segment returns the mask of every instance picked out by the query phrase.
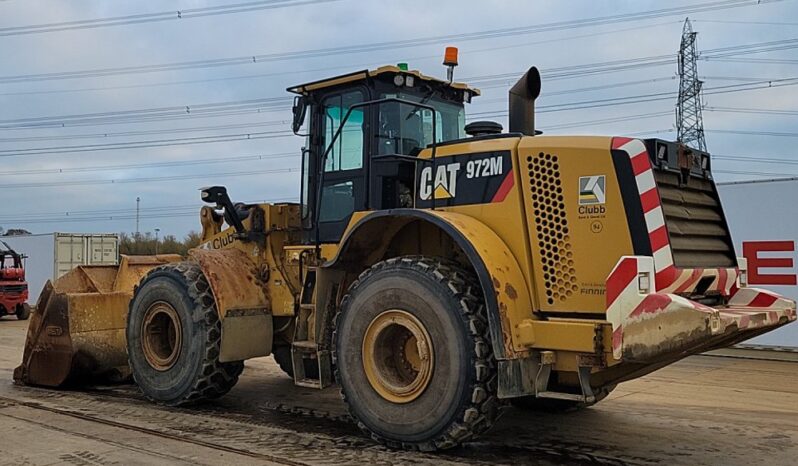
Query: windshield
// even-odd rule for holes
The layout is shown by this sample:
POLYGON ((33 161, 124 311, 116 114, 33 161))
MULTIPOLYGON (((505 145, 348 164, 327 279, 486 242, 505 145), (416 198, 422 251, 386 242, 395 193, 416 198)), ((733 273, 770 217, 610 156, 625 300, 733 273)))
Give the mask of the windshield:
MULTIPOLYGON (((433 119, 431 110, 397 102, 388 102, 379 105, 379 126, 376 132, 377 144, 377 153, 381 155, 390 154, 417 155, 419 151, 426 147, 433 142, 433 119)), ((382 98, 396 98, 421 103, 435 108, 436 117, 435 142, 449 141, 465 137, 464 129, 465 123, 465 112, 462 104, 448 101, 432 95, 427 96, 404 92, 383 94, 382 98)))

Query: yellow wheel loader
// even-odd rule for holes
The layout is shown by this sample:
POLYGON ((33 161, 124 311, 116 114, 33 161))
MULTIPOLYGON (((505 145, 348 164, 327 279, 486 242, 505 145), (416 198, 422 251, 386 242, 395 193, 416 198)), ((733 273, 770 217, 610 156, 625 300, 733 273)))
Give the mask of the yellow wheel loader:
POLYGON ((294 86, 293 132, 305 137, 299 204, 234 204, 222 186, 202 190, 203 244, 186 257, 123 258, 119 270, 83 266, 47 287, 31 324, 22 365, 14 372, 17 382, 56 387, 129 372, 147 398, 166 405, 186 405, 222 396, 235 385, 246 359, 272 355, 298 386, 324 388, 337 382, 354 421, 369 437, 395 448, 430 450, 451 448, 488 430, 511 400, 518 405, 566 410, 589 406, 604 398, 618 383, 639 377, 692 354, 736 343, 796 320, 796 303, 771 292, 747 287, 745 261, 736 257, 713 178, 710 155, 671 142, 620 137, 544 136, 534 128, 534 102, 540 92, 540 75, 532 67, 509 92, 509 131, 494 122, 466 122, 464 108, 480 91, 450 79, 456 60, 448 53, 449 79, 437 79, 400 66, 387 66, 294 86))

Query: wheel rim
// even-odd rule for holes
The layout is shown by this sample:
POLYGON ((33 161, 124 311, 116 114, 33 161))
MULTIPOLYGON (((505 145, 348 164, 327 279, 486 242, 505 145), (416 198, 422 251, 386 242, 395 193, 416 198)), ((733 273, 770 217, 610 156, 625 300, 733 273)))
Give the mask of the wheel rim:
POLYGON ((159 371, 165 371, 172 367, 178 358, 182 344, 182 326, 176 310, 168 303, 159 301, 151 305, 145 313, 142 328, 142 345, 145 358, 152 367, 159 371))
POLYGON ((402 310, 388 310, 375 317, 369 325, 364 336, 362 351, 364 368, 368 380, 374 390, 386 400, 397 403, 407 403, 419 397, 429 384, 433 371, 434 355, 430 337, 422 323, 414 315, 402 310))

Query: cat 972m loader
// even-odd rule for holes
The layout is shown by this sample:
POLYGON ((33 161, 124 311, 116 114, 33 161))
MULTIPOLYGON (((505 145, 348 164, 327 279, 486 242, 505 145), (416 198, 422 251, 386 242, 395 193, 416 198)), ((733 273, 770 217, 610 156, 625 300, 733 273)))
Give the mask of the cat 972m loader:
MULTIPOLYGON (((618 137, 542 136, 534 128, 534 101, 540 90, 540 74, 532 67, 509 92, 509 132, 492 122, 465 123, 464 105, 480 92, 462 83, 433 78, 400 66, 387 66, 295 86, 294 133, 304 132, 300 204, 233 204, 222 186, 202 190, 203 244, 182 260, 172 257, 124 258, 122 270, 83 267, 55 283, 39 303, 16 379, 22 383, 56 386, 79 383, 114 370, 131 373, 143 393, 158 404, 184 405, 222 396, 234 386, 248 358, 272 355, 299 386, 323 388, 337 382, 354 420, 371 437, 392 447, 428 450, 449 448, 488 430, 507 403, 565 409, 589 406, 604 398, 618 383, 643 375, 695 353, 730 345, 796 320, 796 302, 746 285, 746 262, 735 255, 713 178, 710 155, 669 142, 618 137), (61 365, 59 377, 47 377, 56 362, 61 365)), ((457 60, 447 53, 450 70, 457 60)))

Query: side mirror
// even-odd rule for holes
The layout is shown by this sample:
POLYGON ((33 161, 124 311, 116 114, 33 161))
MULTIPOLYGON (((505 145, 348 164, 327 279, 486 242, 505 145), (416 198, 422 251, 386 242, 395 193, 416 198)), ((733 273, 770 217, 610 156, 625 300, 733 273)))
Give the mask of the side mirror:
POLYGON ((204 202, 211 204, 216 204, 216 207, 224 210, 224 218, 228 225, 233 226, 238 234, 243 235, 246 231, 240 218, 237 213, 237 209, 230 199, 225 186, 213 186, 201 189, 201 197, 204 202))
POLYGON ((305 118, 307 109, 307 100, 305 96, 297 96, 294 98, 293 109, 293 114, 292 129, 295 134, 297 134, 301 128, 304 123, 305 118))

